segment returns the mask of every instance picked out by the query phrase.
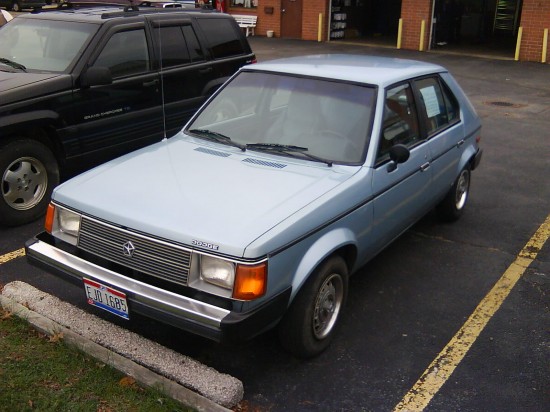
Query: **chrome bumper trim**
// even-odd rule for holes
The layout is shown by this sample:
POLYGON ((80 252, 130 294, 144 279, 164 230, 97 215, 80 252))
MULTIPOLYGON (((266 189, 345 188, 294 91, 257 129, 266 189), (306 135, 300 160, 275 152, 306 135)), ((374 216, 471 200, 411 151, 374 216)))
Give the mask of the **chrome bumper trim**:
POLYGON ((153 308, 168 312, 180 318, 207 326, 214 327, 219 329, 222 321, 230 312, 230 311, 158 288, 124 276, 120 274, 89 262, 41 241, 37 240, 34 244, 29 246, 27 253, 54 268, 62 270, 74 277, 81 279, 85 277, 94 279, 101 283, 106 283, 131 295, 136 295, 129 297, 130 302, 133 300, 153 308))

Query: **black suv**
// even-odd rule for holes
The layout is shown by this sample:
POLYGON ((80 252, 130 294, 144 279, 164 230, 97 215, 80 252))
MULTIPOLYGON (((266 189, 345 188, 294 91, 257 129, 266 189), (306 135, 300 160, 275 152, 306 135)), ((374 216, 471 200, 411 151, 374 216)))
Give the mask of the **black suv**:
POLYGON ((231 16, 206 10, 169 11, 153 9, 98 7, 63 10, 58 10, 22 15, 0 29, 0 167, 1 187, 0 210, 0 225, 19 225, 36 219, 45 212, 51 192, 60 181, 77 172, 177 133, 205 99, 240 67, 255 61, 255 57, 241 30, 231 16))

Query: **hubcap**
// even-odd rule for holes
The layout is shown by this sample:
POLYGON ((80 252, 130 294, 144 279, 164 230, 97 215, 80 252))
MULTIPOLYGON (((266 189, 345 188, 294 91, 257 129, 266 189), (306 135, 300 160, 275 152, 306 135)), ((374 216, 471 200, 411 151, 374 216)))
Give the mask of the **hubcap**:
POLYGON ((464 206, 466 202, 468 194, 469 188, 470 176, 468 170, 463 170, 458 180, 456 189, 455 206, 457 210, 461 210, 464 206))
POLYGON ((37 205, 43 198, 47 188, 47 174, 46 169, 40 161, 34 158, 28 157, 24 157, 13 161, 4 172, 2 179, 2 196, 7 204, 16 210, 27 210, 37 205))
POLYGON ((338 317, 341 308, 343 297, 343 282, 341 276, 338 274, 331 274, 324 282, 320 289, 315 302, 313 317, 313 330, 314 334, 317 339, 323 339, 330 333, 334 326, 338 317))

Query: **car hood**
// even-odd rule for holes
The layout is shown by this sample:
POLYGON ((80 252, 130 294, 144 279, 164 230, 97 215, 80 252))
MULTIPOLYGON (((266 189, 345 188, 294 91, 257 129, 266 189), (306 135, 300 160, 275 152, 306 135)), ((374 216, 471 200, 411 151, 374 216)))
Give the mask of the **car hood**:
POLYGON ((0 94, 2 94, 1 104, 7 104, 16 101, 22 100, 47 94, 66 89, 71 87, 72 79, 70 75, 66 74, 38 73, 12 72, 0 71, 0 94), (41 83, 39 88, 35 87, 37 83, 41 83))
POLYGON ((207 244, 209 248, 228 255, 242 257, 247 246, 280 223, 311 203, 349 178, 357 168, 333 166, 315 162, 299 160, 252 151, 242 152, 236 148, 202 141, 179 134, 175 137, 122 157, 74 178, 57 188, 53 196, 54 201, 94 217, 131 229, 187 245, 207 244))

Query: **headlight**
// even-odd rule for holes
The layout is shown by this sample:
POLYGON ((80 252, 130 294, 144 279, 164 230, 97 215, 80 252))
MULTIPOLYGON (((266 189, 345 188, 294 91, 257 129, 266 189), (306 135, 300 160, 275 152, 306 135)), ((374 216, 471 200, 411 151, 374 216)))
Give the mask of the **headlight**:
POLYGON ((203 255, 201 256, 200 275, 203 280, 226 289, 232 289, 233 287, 235 275, 235 265, 234 263, 217 258, 203 255))
POLYGON ((69 210, 58 206, 50 205, 48 211, 46 219, 46 230, 51 233, 54 237, 58 238, 71 244, 76 245, 79 233, 81 216, 80 215, 69 210))

